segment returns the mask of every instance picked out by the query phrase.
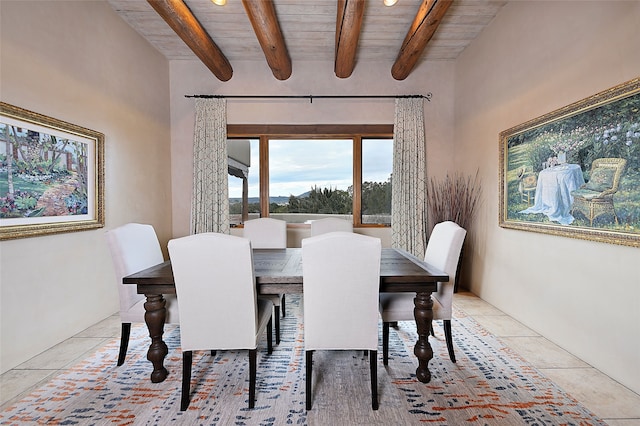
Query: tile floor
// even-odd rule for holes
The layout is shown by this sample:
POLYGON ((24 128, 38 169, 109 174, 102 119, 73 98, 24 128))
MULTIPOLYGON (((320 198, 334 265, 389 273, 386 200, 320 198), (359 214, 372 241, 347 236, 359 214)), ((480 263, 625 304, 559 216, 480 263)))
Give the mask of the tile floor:
MULTIPOLYGON (((534 366, 611 426, 621 426, 640 425, 640 396, 536 333, 481 299, 470 293, 462 292, 454 294, 454 304, 519 353, 534 366)), ((117 315, 112 316, 48 350, 0 376, 0 410, 29 391, 45 382, 51 377, 76 363, 120 333, 120 321, 117 315)))

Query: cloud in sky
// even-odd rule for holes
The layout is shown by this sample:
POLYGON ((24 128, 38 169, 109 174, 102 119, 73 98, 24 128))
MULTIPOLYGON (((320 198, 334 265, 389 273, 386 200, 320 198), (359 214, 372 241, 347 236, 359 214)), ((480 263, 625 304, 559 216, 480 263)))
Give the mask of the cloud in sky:
MULTIPOLYGON (((315 186, 322 188, 330 187, 345 190, 353 184, 352 175, 353 155, 352 140, 269 140, 270 184, 270 196, 286 196, 303 194, 315 186)), ((363 145, 363 180, 383 182, 390 177, 392 163, 392 140, 364 140, 363 145)), ((258 140, 251 140, 251 167, 249 173, 249 197, 259 197, 258 156, 258 140)), ((229 196, 233 198, 241 197, 242 187, 242 180, 229 176, 229 196)))

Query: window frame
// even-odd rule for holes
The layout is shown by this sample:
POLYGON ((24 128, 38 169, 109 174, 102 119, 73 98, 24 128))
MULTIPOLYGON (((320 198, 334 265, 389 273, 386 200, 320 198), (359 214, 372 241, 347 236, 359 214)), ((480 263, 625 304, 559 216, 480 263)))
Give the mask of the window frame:
MULTIPOLYGON (((393 139, 394 124, 376 124, 354 125, 346 124, 296 125, 237 124, 227 124, 227 139, 238 138, 259 139, 259 154, 260 162, 259 167, 260 203, 261 217, 269 217, 269 170, 268 143, 269 139, 351 139, 353 143, 353 226, 361 228, 388 228, 390 225, 380 224, 362 224, 362 203, 361 205, 362 177, 362 139, 393 139)), ((310 226, 305 224, 287 223, 287 227, 298 228, 305 228, 310 226)))

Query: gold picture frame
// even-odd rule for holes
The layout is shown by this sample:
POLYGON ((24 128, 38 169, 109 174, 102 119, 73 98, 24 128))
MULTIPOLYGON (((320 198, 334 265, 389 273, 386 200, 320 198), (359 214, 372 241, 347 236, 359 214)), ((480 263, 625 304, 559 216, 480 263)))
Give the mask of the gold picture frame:
POLYGON ((14 239, 93 229, 104 227, 104 134, 2 102, 0 102, 0 240, 14 239))
POLYGON ((637 78, 501 132, 499 136, 499 161, 500 165, 499 188, 499 223, 501 227, 629 246, 640 247, 640 78, 637 78))

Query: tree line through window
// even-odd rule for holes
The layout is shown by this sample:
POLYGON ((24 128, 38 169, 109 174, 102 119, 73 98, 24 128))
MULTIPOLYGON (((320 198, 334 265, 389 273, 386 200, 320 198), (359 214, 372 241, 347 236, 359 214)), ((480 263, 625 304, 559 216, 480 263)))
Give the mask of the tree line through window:
POLYGON ((290 126, 228 125, 229 169, 229 198, 232 227, 240 225, 246 220, 261 217, 272 217, 285 220, 291 224, 303 224, 327 216, 340 217, 353 221, 354 226, 391 226, 391 193, 393 138, 393 125, 300 125, 290 126))

